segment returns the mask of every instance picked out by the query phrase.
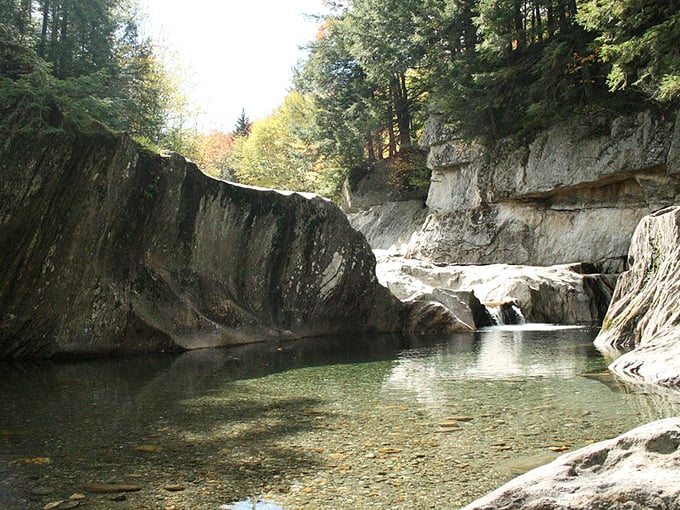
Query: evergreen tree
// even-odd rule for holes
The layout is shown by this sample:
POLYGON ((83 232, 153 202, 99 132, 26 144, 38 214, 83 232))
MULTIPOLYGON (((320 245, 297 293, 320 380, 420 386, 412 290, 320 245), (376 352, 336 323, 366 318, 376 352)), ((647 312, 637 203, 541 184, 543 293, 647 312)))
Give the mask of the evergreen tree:
POLYGON ((174 91, 150 41, 139 38, 136 24, 137 8, 133 0, 0 0, 0 69, 6 70, 0 76, 0 101, 7 103, 19 93, 33 97, 32 104, 40 109, 54 103, 75 122, 101 121, 114 129, 128 130, 133 134, 155 142, 160 139, 170 98, 174 91))
POLYGON ((662 102, 677 101, 680 97, 680 0, 621 0, 614 2, 599 0, 587 0, 582 3, 578 18, 586 28, 599 34, 597 41, 597 50, 600 57, 609 64, 608 83, 611 91, 618 91, 634 89, 649 97, 662 102))
POLYGON ((248 117, 247 117, 244 109, 242 109, 241 113, 238 118, 235 125, 233 132, 235 136, 248 137, 251 130, 252 124, 248 117))

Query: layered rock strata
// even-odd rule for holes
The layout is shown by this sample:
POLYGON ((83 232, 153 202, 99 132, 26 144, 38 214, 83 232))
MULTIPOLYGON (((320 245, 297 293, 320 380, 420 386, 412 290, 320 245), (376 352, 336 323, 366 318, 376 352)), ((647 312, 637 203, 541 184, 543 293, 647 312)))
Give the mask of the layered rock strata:
POLYGON ((677 508, 680 498, 680 418, 669 418, 642 426, 613 439, 595 444, 562 456, 551 463, 533 470, 513 480, 486 496, 466 506, 463 510, 488 510, 511 509, 536 510, 604 509, 612 510, 677 508))
POLYGON ((88 356, 172 349, 185 349, 350 332, 401 330, 403 307, 376 279, 374 257, 364 238, 350 227, 343 213, 327 200, 314 196, 248 188, 209 178, 181 156, 162 157, 142 149, 129 138, 101 130, 84 135, 66 126, 57 126, 55 133, 42 135, 18 129, 4 138, 0 152, 0 357, 43 356, 88 356))
POLYGON ((673 206, 659 211, 644 218, 636 228, 630 248, 629 259, 630 269, 622 274, 618 282, 601 331, 594 343, 604 349, 635 348, 614 361, 610 367, 620 377, 631 382, 672 386, 680 386, 680 206, 673 206))
POLYGON ((443 129, 439 120, 434 118, 425 140, 430 149, 428 162, 433 171, 427 203, 431 213, 411 244, 409 256, 447 263, 495 263, 549 265, 577 262, 608 262, 614 271, 621 267, 618 262, 625 259, 633 229, 642 217, 652 211, 676 203, 680 189, 680 131, 675 114, 644 112, 639 114, 611 119, 596 115, 576 117, 545 130, 528 141, 510 137, 492 145, 452 138, 443 129))
POLYGON ((397 239, 388 226, 412 217, 417 223, 409 226, 406 256, 443 264, 513 264, 546 266, 579 262, 599 263, 606 272, 622 272, 633 230, 642 217, 653 211, 676 203, 680 192, 680 127, 676 113, 648 112, 612 118, 603 114, 576 116, 528 138, 509 137, 494 143, 458 138, 444 127, 442 118, 432 115, 422 144, 429 149, 428 165, 432 171, 426 210, 415 217, 404 201, 389 204, 355 198, 355 203, 364 204, 365 212, 351 214, 353 225, 365 233, 374 248, 386 249, 404 244, 404 239, 397 239), (379 222, 389 228, 374 228, 375 222, 365 221, 372 216, 380 215, 379 222))

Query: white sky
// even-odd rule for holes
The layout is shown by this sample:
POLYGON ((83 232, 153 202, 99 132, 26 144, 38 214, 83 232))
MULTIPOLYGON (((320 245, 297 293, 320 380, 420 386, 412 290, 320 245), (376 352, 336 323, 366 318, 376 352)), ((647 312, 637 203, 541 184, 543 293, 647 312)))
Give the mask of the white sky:
POLYGON ((231 131, 243 108, 251 121, 264 118, 279 106, 292 85, 292 68, 305 53, 298 49, 316 36, 317 23, 304 15, 323 12, 322 0, 193 0, 189 1, 165 0, 140 0, 147 19, 144 31, 176 58, 179 68, 186 67, 188 71, 187 95, 199 110, 198 128, 203 131, 217 130, 231 131))

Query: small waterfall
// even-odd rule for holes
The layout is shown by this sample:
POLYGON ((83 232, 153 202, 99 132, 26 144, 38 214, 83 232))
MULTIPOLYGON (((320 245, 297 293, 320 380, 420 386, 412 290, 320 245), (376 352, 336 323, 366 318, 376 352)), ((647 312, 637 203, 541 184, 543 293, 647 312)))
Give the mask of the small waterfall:
POLYGON ((504 311, 505 319, 505 324, 525 324, 526 320, 520 308, 514 303, 509 303, 508 306, 503 307, 504 311))
POLYGON ((502 319, 503 321, 501 310, 501 306, 489 306, 485 305, 492 323, 494 325, 499 325, 503 324, 502 319))
POLYGON ((484 305, 486 308, 493 324, 496 325, 512 325, 525 324, 526 320, 519 306, 513 302, 501 302, 499 303, 488 303, 484 305))

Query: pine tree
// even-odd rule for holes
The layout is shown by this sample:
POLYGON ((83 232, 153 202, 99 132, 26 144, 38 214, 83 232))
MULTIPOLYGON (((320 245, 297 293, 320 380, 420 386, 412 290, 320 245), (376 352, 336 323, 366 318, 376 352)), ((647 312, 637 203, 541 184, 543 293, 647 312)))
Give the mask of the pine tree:
POLYGON ((245 137, 249 136, 251 130, 252 124, 248 117, 246 116, 245 109, 242 109, 241 113, 238 118, 235 125, 233 132, 235 136, 245 137))

